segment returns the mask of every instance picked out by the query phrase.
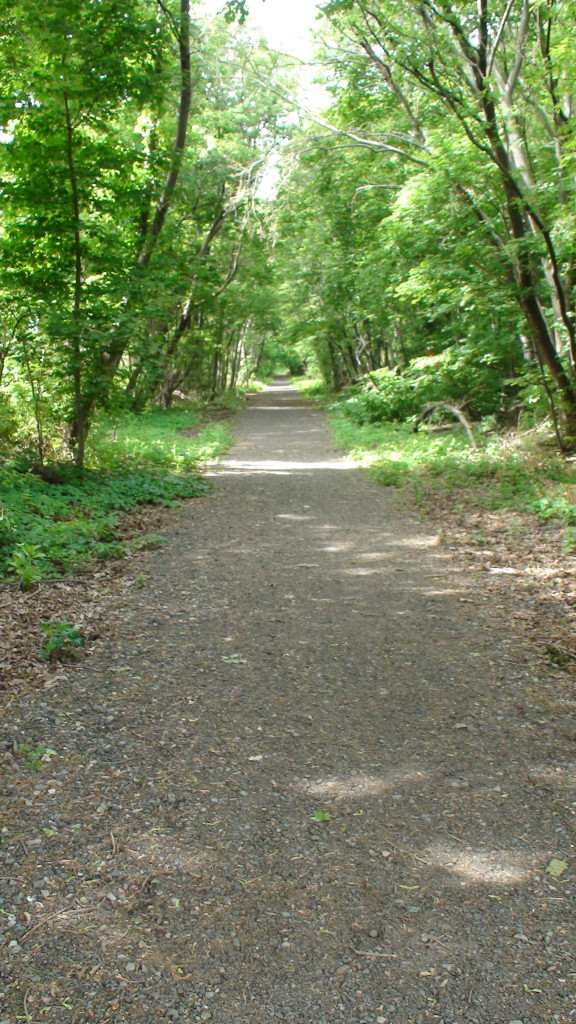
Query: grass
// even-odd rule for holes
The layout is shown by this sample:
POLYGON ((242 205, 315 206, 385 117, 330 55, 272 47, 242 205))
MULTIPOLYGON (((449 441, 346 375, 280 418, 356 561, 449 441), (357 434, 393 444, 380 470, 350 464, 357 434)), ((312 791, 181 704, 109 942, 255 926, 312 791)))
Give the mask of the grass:
MULTIPOLYGON (((208 486, 199 476, 201 466, 221 454, 230 443, 230 435, 223 423, 203 422, 199 408, 191 406, 166 410, 155 409, 138 417, 127 416, 119 420, 103 419, 96 423, 90 435, 86 470, 81 474, 69 463, 58 465, 58 483, 48 483, 33 471, 31 465, 17 456, 0 467, 0 579, 18 579, 23 589, 29 589, 43 578, 68 574, 91 565, 99 558, 122 557, 130 548, 130 542, 119 540, 118 527, 124 514, 142 504, 172 505, 183 499, 207 493, 208 486)), ((141 536, 136 543, 142 546, 141 536)))
POLYGON ((475 427, 479 449, 473 450, 463 429, 459 426, 440 432, 423 427, 415 434, 410 423, 358 424, 346 414, 343 402, 320 381, 302 379, 295 381, 302 393, 321 401, 326 409, 337 445, 382 484, 406 489, 421 505, 433 492, 456 493, 466 491, 466 503, 484 509, 509 509, 536 514, 541 520, 556 519, 568 527, 576 523, 576 476, 572 467, 551 446, 544 432, 532 431, 499 433, 475 427))
POLYGON ((93 467, 101 466, 106 469, 133 467, 152 469, 165 469, 180 475, 197 471, 199 465, 217 457, 230 443, 230 435, 224 425, 219 423, 202 424, 201 409, 191 404, 170 409, 153 409, 141 415, 126 415, 119 419, 103 419, 95 425, 89 437, 89 460, 93 467))

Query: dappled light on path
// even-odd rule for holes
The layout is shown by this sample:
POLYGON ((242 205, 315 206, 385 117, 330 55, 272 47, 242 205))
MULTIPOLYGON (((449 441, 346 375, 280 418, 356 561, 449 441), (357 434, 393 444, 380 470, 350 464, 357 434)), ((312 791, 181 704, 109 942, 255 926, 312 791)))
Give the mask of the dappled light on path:
MULTIPOLYGON (((317 411, 284 385, 257 396, 235 426, 237 444, 213 475, 212 494, 177 514, 161 551, 134 554, 126 588, 118 593, 97 657, 63 667, 54 689, 41 695, 51 714, 49 736, 39 732, 34 700, 26 704, 11 740, 53 745, 49 782, 20 768, 13 791, 24 820, 19 833, 5 836, 14 874, 23 858, 36 857, 39 888, 21 894, 30 938, 15 936, 30 957, 30 971, 13 995, 10 1019, 40 1020, 37 978, 52 980, 65 950, 74 969, 66 979, 67 1020, 150 1022, 162 1019, 218 1024, 507 1024, 512 1021, 566 1024, 574 1018, 574 749, 556 710, 558 675, 545 681, 512 638, 506 609, 494 608, 488 573, 478 582, 418 518, 334 451, 317 411), (37 815, 37 798, 46 800, 54 817, 37 815), (553 857, 562 870, 560 879, 546 872, 553 857), (62 837, 72 852, 68 861, 61 859, 62 837)), ((9 949, 10 967, 23 955, 9 949)))
POLYGON ((376 775, 357 773, 336 777, 330 777, 314 781, 304 780, 295 783, 296 790, 307 794, 315 798, 330 798, 336 800, 358 799, 369 796, 378 796, 388 793, 399 785, 415 781, 422 782, 430 776, 430 772, 414 767, 408 766, 390 770, 382 775, 376 775))
POLYGON ((256 474, 281 474, 286 475, 305 472, 314 473, 321 470, 337 471, 341 472, 356 469, 354 462, 342 459, 326 460, 317 462, 311 461, 294 461, 266 459, 258 460, 224 459, 221 464, 218 475, 237 474, 245 475, 256 474))
MULTIPOLYGON (((426 867, 433 874, 439 871, 455 878, 461 885, 488 885, 506 887, 519 885, 530 881, 534 874, 534 850, 522 851, 512 848, 480 849, 470 846, 465 837, 460 841, 438 840, 431 843, 426 842, 427 829, 421 829, 421 835, 412 835, 408 849, 399 851, 403 858, 414 858, 417 863, 426 867)), ((443 773, 439 764, 426 766, 406 764, 375 774, 357 772, 312 780, 302 779, 294 783, 294 790, 326 805, 327 801, 337 809, 341 805, 349 802, 352 808, 360 806, 359 815, 375 815, 374 797, 399 799, 399 790, 407 786, 413 797, 410 802, 423 812, 427 805, 427 792, 430 786, 441 786, 443 773)), ((546 854, 542 851, 539 856, 543 860, 546 854)), ((383 841, 390 841, 392 837, 388 836, 383 841)), ((386 857, 391 855, 389 851, 385 851, 386 857)), ((482 845, 486 846, 487 835, 482 845)))
POLYGON ((441 868, 460 877, 463 883, 474 884, 484 884, 498 886, 514 886, 528 881, 533 876, 533 870, 528 857, 511 848, 492 851, 472 850, 466 846, 464 848, 446 843, 441 843, 425 850, 422 854, 430 865, 441 868))

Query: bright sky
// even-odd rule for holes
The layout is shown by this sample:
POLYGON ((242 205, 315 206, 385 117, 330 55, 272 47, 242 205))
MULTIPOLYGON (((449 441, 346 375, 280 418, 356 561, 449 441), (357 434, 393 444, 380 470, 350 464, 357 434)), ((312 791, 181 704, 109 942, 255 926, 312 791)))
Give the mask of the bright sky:
MULTIPOLYGON (((289 52, 301 58, 307 57, 310 41, 310 34, 316 18, 317 10, 316 0, 247 0, 250 13, 246 23, 247 27, 261 29, 272 48, 289 52)), ((210 13, 216 13, 222 10, 225 0, 205 0, 205 6, 210 13)))
MULTIPOLYGON (((317 6, 320 0, 247 0, 249 16, 245 23, 246 28, 261 31, 273 49, 295 56, 304 62, 311 57, 313 32, 322 25, 322 19, 317 22, 317 6)), ((303 106, 321 110, 329 105, 329 96, 323 88, 313 82, 314 67, 304 64, 301 69, 298 99, 303 106)), ((277 151, 269 156, 257 194, 259 198, 272 200, 276 194, 280 173, 278 167, 279 155, 277 151)), ((204 5, 209 14, 216 14, 222 11, 225 0, 204 0, 204 5)))

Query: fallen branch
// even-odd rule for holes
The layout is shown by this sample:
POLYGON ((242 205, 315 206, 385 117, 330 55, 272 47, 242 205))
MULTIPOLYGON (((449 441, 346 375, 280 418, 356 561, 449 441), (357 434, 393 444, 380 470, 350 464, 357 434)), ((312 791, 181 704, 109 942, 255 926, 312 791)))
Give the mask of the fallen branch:
POLYGON ((397 954, 386 953, 382 952, 372 951, 363 951, 355 949, 353 951, 356 955, 369 958, 397 958, 397 954))
POLYGON ((31 928, 21 937, 20 942, 24 942, 27 938, 35 932, 45 924, 57 919, 65 919, 74 914, 93 913, 97 911, 98 907, 90 907, 88 908, 71 908, 68 910, 63 910, 50 915, 44 918, 31 928))
POLYGON ((442 409, 449 412, 457 418, 465 429, 469 438, 471 446, 475 451, 478 447, 470 423, 462 411, 457 407, 444 402, 434 402, 426 405, 414 423, 414 432, 417 432, 419 424, 428 416, 438 409, 442 409))

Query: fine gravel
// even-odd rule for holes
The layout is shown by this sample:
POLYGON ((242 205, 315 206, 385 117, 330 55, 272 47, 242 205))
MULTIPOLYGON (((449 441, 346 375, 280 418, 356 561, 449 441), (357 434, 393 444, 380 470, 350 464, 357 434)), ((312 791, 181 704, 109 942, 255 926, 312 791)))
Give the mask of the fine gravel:
POLYGON ((253 400, 235 426, 237 444, 215 473, 211 495, 188 503, 168 531, 168 544, 145 558, 145 574, 108 609, 109 635, 92 656, 60 671, 34 702, 11 697, 2 724, 14 755, 5 757, 0 856, 0 934, 3 941, 0 1022, 212 1022, 216 1024, 428 1024, 568 1024, 576 1019, 575 902, 576 732, 566 713, 559 674, 539 667, 528 646, 510 632, 515 595, 499 596, 497 606, 477 575, 466 571, 427 528, 333 449, 320 414, 281 379, 253 400), (34 771, 39 745, 53 750, 34 771))

